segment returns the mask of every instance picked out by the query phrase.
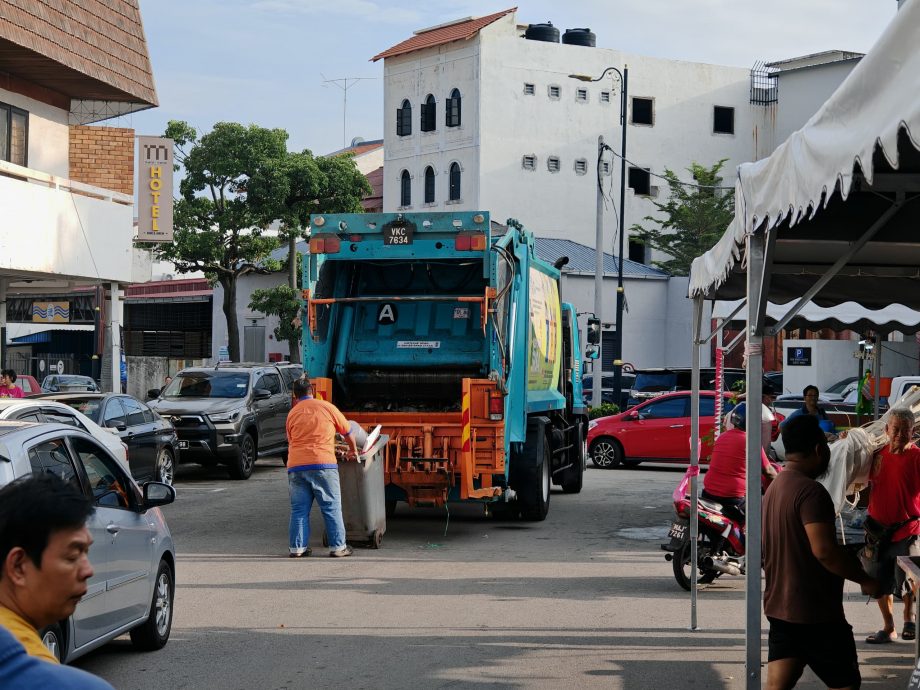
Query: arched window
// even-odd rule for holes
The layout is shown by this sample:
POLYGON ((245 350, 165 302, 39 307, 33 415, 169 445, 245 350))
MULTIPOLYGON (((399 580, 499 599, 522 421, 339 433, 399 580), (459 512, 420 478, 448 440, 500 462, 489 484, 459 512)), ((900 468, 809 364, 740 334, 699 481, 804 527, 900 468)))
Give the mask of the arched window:
POLYGON ((424 203, 435 203, 435 175, 433 167, 429 166, 425 168, 424 179, 424 203))
POLYGON ((411 104, 407 98, 397 110, 396 129, 397 136, 407 136, 412 134, 412 109, 411 104))
POLYGON ((436 128, 436 104, 434 96, 430 93, 421 107, 420 129, 424 132, 434 131, 436 128))
POLYGON ((451 92, 450 96, 446 102, 446 127, 456 127, 461 125, 461 95, 458 89, 454 88, 451 92))
POLYGON ((461 199, 461 170, 458 163, 455 162, 450 165, 449 172, 449 200, 453 201, 457 201, 461 199))
POLYGON ((401 201, 400 205, 403 207, 407 207, 411 205, 411 178, 409 172, 406 170, 402 170, 400 181, 401 183, 401 201))

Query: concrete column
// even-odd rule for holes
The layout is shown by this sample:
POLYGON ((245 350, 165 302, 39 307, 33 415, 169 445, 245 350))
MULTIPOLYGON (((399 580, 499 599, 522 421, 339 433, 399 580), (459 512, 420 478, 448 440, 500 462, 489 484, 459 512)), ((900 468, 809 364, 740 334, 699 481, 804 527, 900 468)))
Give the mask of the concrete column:
POLYGON ((120 338, 123 308, 119 283, 113 281, 110 285, 110 295, 108 331, 110 340, 111 368, 112 373, 111 380, 111 392, 121 393, 121 338, 120 338))

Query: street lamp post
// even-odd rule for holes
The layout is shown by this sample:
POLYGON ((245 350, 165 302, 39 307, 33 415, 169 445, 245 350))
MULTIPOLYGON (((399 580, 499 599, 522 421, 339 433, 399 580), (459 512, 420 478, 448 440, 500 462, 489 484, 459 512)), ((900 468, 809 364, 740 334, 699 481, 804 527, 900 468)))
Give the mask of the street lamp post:
MULTIPOLYGON (((620 157, 621 163, 618 244, 617 258, 618 262, 616 304, 616 322, 617 336, 614 341, 613 365, 614 369, 613 391, 618 403, 621 397, 622 381, 622 353, 623 329, 622 324, 625 299, 623 276, 625 225, 626 154, 628 87, 628 66, 624 66, 622 73, 617 67, 608 67, 596 79, 586 75, 573 74, 568 76, 581 81, 594 82, 602 80, 610 71, 618 75, 622 86, 620 96, 620 121, 622 133, 620 157)), ((602 214, 601 155, 606 147, 601 137, 599 142, 597 183, 598 187, 596 251, 598 255, 597 265, 600 276, 595 276, 595 309, 597 317, 603 320, 601 313, 602 302, 601 298, 603 271, 602 265, 603 247, 602 214)), ((593 378, 592 403, 596 406, 601 403, 601 372, 595 372, 593 378)))

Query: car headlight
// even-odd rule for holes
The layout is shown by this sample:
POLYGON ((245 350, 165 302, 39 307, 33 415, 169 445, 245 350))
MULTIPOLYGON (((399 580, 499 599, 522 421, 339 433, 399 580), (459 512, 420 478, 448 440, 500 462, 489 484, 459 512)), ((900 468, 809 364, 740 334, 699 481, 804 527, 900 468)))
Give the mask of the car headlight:
POLYGON ((242 413, 242 409, 237 409, 226 412, 207 414, 208 418, 213 422, 224 423, 236 421, 242 413))
POLYGON ((588 430, 592 430, 594 428, 598 425, 598 421, 596 420, 590 420, 588 426, 588 430))

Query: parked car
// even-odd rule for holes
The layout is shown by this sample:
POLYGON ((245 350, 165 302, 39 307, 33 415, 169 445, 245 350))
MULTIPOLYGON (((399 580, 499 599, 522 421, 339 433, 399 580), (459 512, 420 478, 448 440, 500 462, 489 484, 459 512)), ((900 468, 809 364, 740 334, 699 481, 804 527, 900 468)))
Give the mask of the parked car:
POLYGON ((172 422, 165 419, 142 402, 130 395, 98 393, 58 393, 39 396, 37 400, 57 400, 84 414, 98 425, 116 434, 127 446, 128 460, 132 475, 139 480, 153 479, 169 484, 173 484, 176 465, 180 458, 178 437, 172 422))
POLYGON ((281 374, 284 385, 290 392, 294 380, 301 378, 303 374, 303 366, 299 364, 285 363, 276 363, 281 374))
MULTIPOLYGON (((639 369, 635 371, 635 380, 629 396, 629 406, 631 407, 669 392, 690 390, 692 386, 692 369, 688 367, 674 367, 670 368, 639 369)), ((738 368, 724 368, 723 373, 723 391, 734 391, 740 382, 745 380, 746 373, 744 369, 738 368)), ((713 390, 715 386, 715 368, 708 367, 699 369, 700 390, 713 390)))
POLYGON ((42 382, 41 387, 42 392, 51 393, 74 391, 99 392, 100 390, 95 380, 88 376, 51 374, 45 377, 42 382))
POLYGON ((167 643, 171 630, 175 584, 175 551, 169 528, 159 507, 174 502, 176 490, 160 482, 149 482, 139 487, 106 448, 81 429, 61 424, 37 424, 20 421, 3 421, 0 428, 0 486, 35 472, 50 472, 73 484, 95 503, 95 513, 86 524, 94 540, 89 555, 95 572, 88 582, 88 589, 70 618, 39 631, 46 646, 62 661, 70 661, 128 632, 136 648, 146 650, 160 649, 167 643))
MULTIPOLYGON (((621 376, 621 388, 620 395, 616 396, 614 392, 614 374, 603 374, 601 380, 602 386, 601 393, 602 403, 615 404, 622 410, 627 408, 630 391, 634 386, 635 378, 635 374, 631 373, 623 372, 621 376)), ((590 405, 592 393, 593 374, 583 375, 582 384, 585 403, 590 405)))
POLYGON ((780 395, 784 393, 783 382, 783 371, 770 371, 764 373, 763 376, 764 384, 770 384, 772 392, 776 395, 780 395))
POLYGON ((30 375, 17 375, 15 385, 20 387, 26 397, 36 395, 42 392, 41 387, 36 379, 30 375))
MULTIPOLYGON (((0 420, 17 420, 38 423, 60 423, 79 428, 87 432, 103 445, 121 462, 124 469, 130 473, 127 450, 128 446, 115 434, 101 427, 81 412, 61 402, 45 399, 0 399, 0 420)), ((141 479, 135 475, 134 479, 141 479)))
POLYGON ((160 414, 169 417, 177 430, 182 460, 208 465, 225 464, 233 479, 249 479, 258 456, 287 453, 286 418, 291 402, 290 392, 283 382, 281 371, 276 365, 223 363, 213 367, 195 367, 181 370, 149 405, 160 414))
MULTIPOLYGON (((688 463, 690 450, 690 392, 679 392, 665 394, 618 414, 589 421, 587 441, 589 454, 595 466, 606 469, 622 465, 632 467, 643 461, 688 463)), ((712 448, 716 395, 714 391, 701 391, 699 404, 701 449, 700 463, 708 463, 712 448)), ((723 411, 727 413, 733 406, 731 393, 724 393, 723 411)))

